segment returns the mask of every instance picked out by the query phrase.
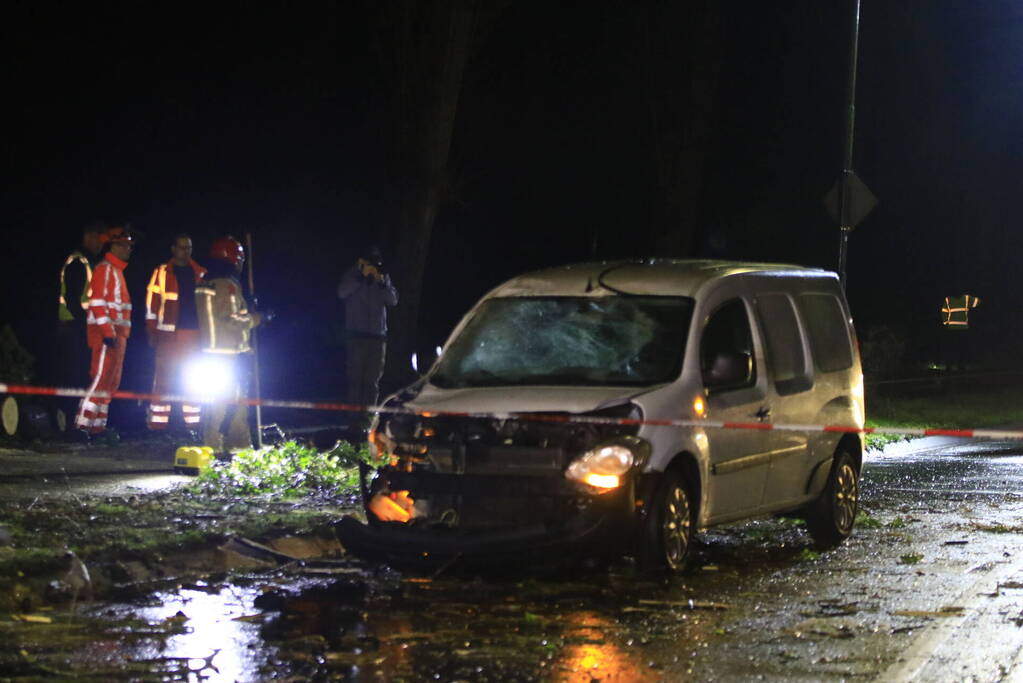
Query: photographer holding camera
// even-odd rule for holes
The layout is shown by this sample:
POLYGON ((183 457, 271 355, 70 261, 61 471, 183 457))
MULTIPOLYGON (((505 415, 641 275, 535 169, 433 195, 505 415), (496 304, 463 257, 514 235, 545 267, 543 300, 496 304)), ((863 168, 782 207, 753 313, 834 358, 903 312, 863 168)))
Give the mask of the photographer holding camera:
POLYGON ((338 286, 337 294, 345 303, 346 343, 346 371, 348 386, 347 400, 351 403, 362 405, 375 405, 378 398, 378 383, 383 373, 386 347, 387 321, 386 308, 397 304, 398 294, 388 275, 382 271, 383 262, 379 248, 373 247, 364 252, 354 265, 346 271, 338 286))

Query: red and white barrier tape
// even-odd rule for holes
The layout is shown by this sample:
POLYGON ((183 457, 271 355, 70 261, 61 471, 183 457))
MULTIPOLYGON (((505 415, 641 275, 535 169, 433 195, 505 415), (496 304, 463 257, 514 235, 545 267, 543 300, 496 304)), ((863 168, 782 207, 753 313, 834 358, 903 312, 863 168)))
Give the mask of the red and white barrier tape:
MULTIPOLYGON (((966 438, 1023 440, 1023 431, 1016 430, 919 428, 879 427, 863 427, 832 425, 777 424, 760 422, 737 422, 705 420, 652 420, 588 416, 515 413, 434 411, 417 411, 405 408, 326 402, 295 401, 266 399, 237 399, 224 402, 250 406, 345 412, 418 415, 424 417, 456 417, 543 422, 663 426, 668 427, 810 432, 885 434, 905 436, 945 436, 966 438)), ((92 396, 166 403, 213 403, 212 399, 178 395, 162 395, 122 391, 112 393, 92 392, 92 396)), ((0 394, 10 394, 73 397, 84 397, 91 392, 84 389, 27 386, 0 383, 0 394)))

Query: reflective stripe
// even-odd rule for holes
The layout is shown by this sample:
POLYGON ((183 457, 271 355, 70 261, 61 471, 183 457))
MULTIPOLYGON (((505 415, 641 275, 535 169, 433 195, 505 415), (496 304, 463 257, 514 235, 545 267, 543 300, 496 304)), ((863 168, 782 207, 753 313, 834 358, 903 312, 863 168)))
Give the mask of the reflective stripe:
POLYGON ((159 415, 154 415, 149 417, 149 421, 152 423, 169 423, 169 416, 159 415))
POLYGON ((207 315, 207 328, 209 335, 209 342, 205 351, 210 351, 217 352, 216 326, 213 313, 213 298, 216 293, 212 286, 208 289, 204 287, 201 289, 197 288, 197 292, 202 294, 207 297, 205 303, 205 307, 207 315))
POLYGON ((60 271, 59 308, 58 318, 70 320, 71 315, 67 308, 66 296, 67 291, 65 271, 68 266, 77 261, 83 265, 85 269, 85 279, 82 292, 79 295, 80 305, 84 310, 89 307, 88 299, 90 291, 90 286, 92 275, 92 269, 87 257, 79 252, 75 251, 67 257, 60 271))
POLYGON ((946 296, 944 299, 944 305, 941 310, 943 316, 942 325, 950 327, 957 327, 968 328, 969 322, 969 309, 976 308, 981 298, 966 294, 961 296, 951 297, 946 296))
POLYGON ((185 416, 183 421, 187 424, 198 424, 201 420, 200 416, 196 415, 194 416, 185 416))
MULTIPOLYGON (((80 421, 84 420, 86 411, 95 411, 101 406, 90 400, 97 387, 99 380, 103 375, 104 364, 106 357, 106 348, 105 344, 100 350, 100 355, 97 364, 97 372, 87 392, 86 396, 82 399, 76 419, 76 424, 80 424, 80 421)), ((87 424, 83 424, 80 426, 94 426, 87 424)))
POLYGON ((130 303, 108 302, 102 299, 94 299, 90 301, 94 305, 102 305, 110 309, 117 311, 132 311, 132 306, 130 303))

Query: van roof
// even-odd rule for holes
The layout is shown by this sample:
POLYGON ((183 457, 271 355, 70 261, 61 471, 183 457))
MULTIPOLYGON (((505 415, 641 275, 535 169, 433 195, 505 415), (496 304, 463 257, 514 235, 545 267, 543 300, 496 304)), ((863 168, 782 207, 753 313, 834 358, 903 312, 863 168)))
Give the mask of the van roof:
POLYGON ((512 278, 490 292, 486 297, 544 296, 606 296, 620 293, 661 296, 694 296, 705 284, 722 278, 743 275, 761 275, 769 277, 790 277, 804 279, 821 278, 837 281, 837 275, 830 271, 796 265, 715 260, 701 260, 654 258, 644 259, 592 262, 564 266, 535 271, 512 278))

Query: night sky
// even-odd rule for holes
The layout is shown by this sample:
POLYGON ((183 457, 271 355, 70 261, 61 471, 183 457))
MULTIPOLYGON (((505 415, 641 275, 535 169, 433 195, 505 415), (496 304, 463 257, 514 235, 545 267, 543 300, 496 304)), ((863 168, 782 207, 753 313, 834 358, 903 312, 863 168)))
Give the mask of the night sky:
MULTIPOLYGON (((7 177, 2 208, 6 236, 0 323, 11 323, 30 351, 45 359, 47 334, 55 313, 59 265, 89 220, 129 221, 142 238, 127 272, 137 310, 143 307, 145 281, 177 231, 191 232, 201 261, 212 238, 223 233, 253 233, 259 297, 280 316, 264 333, 268 392, 279 396, 330 395, 339 347, 332 346, 342 308, 333 295, 338 278, 364 245, 378 240, 389 200, 386 178, 387 103, 373 3, 257 3, 193 7, 141 4, 16 2, 4 9, 7 177)), ((849 295, 859 328, 890 325, 919 345, 935 333, 942 296, 967 292, 983 297, 982 328, 1006 344, 1023 331, 1017 262, 1023 250, 1023 9, 1016 0, 862 0, 855 167, 881 203, 850 237, 849 295)), ((436 222, 427 268, 420 338, 424 345, 438 344, 473 301, 503 279, 527 269, 591 259, 652 255, 647 242, 654 182, 648 121, 632 56, 638 47, 625 26, 628 3, 511 1, 469 66, 456 123, 453 156, 459 180, 436 222)), ((715 109, 715 133, 704 177, 696 255, 837 267, 838 231, 820 201, 841 170, 849 10, 845 3, 725 3, 725 39, 715 109)), ((138 316, 123 387, 147 389, 150 363, 138 316)))

